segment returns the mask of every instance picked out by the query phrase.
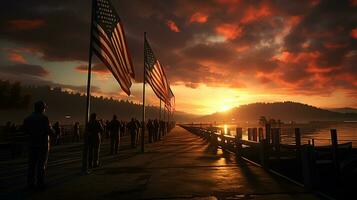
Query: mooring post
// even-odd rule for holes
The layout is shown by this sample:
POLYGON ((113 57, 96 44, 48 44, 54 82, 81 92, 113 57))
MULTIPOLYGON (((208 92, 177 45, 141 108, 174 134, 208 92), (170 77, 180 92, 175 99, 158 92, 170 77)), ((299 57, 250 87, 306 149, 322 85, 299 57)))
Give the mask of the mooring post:
POLYGON ((269 161, 267 141, 266 139, 263 139, 259 141, 260 145, 259 146, 259 151, 260 163, 263 167, 267 169, 268 167, 269 169, 269 161))
POLYGON ((311 145, 303 145, 302 148, 301 152, 302 158, 301 156, 302 164, 302 169, 304 185, 306 189, 310 189, 309 190, 314 188, 316 179, 316 165, 315 167, 316 160, 315 156, 314 147, 311 145))
POLYGON ((265 126, 265 130, 266 136, 265 137, 268 145, 270 145, 271 133, 271 125, 270 124, 266 124, 265 126))
POLYGON ((332 144, 331 148, 332 152, 332 159, 334 167, 337 173, 339 173, 339 167, 338 150, 338 146, 337 131, 336 129, 332 129, 330 130, 331 132, 331 140, 332 144))
POLYGON ((260 127, 258 130, 258 134, 259 140, 260 141, 264 139, 263 136, 263 128, 260 127))
POLYGON ((300 128, 295 128, 295 137, 296 153, 296 160, 299 162, 301 162, 301 137, 300 128))
POLYGON ((281 132, 281 128, 276 128, 272 129, 273 138, 273 142, 274 148, 276 152, 276 154, 279 160, 280 160, 280 144, 281 140, 280 138, 281 132))
POLYGON ((220 134, 221 139, 220 144, 222 148, 225 146, 225 130, 223 127, 221 130, 221 136, 220 134))
POLYGON ((252 136, 253 134, 252 138, 253 136, 253 141, 258 141, 257 134, 257 128, 253 128, 252 131, 252 136))
POLYGON ((216 132, 217 130, 218 132, 217 128, 216 130, 212 130, 211 134, 209 135, 211 135, 210 140, 211 140, 211 144, 216 147, 218 146, 218 140, 216 132))
POLYGON ((242 128, 238 127, 236 129, 236 153, 239 157, 241 155, 242 145, 242 128))

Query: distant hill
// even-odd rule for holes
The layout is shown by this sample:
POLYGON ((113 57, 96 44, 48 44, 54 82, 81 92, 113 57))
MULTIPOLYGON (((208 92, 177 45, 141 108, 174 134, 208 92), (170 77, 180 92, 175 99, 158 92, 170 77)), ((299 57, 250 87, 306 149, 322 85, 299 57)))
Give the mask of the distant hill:
POLYGON ((342 113, 326 110, 309 105, 293 102, 276 102, 274 103, 255 103, 246 105, 242 105, 238 107, 225 112, 219 112, 196 119, 203 122, 221 122, 223 121, 228 122, 233 119, 236 121, 248 121, 257 122, 260 117, 264 116, 267 118, 279 119, 283 121, 307 122, 310 121, 330 121, 353 120, 357 119, 357 113, 342 113))
POLYGON ((345 113, 357 113, 357 109, 355 108, 346 107, 342 108, 333 108, 327 109, 334 112, 345 113))
MULTIPOLYGON (((46 113, 52 122, 57 121, 69 124, 76 121, 83 123, 85 116, 85 108, 86 98, 83 94, 64 91, 60 88, 52 88, 49 86, 20 86, 18 83, 14 84, 10 84, 4 81, 0 81, 4 85, 8 85, 0 88, 0 95, 7 97, 8 101, 0 101, 0 125, 9 121, 17 123, 21 123, 26 115, 32 112, 32 106, 34 102, 40 99, 46 102, 48 106, 46 113), (19 99, 19 105, 13 103, 10 104, 13 99, 19 99), (16 92, 12 92, 13 85, 16 85, 16 92), (12 95, 14 93, 17 95, 12 95)), ((142 105, 127 101, 119 101, 111 98, 95 97, 91 97, 91 111, 96 112, 99 117, 105 120, 112 118, 113 114, 117 115, 119 119, 128 120, 134 117, 140 120, 142 116, 142 105)), ((146 118, 159 118, 159 108, 155 106, 146 106, 146 118)), ((176 120, 183 121, 197 117, 183 112, 175 112, 174 116, 176 120)))

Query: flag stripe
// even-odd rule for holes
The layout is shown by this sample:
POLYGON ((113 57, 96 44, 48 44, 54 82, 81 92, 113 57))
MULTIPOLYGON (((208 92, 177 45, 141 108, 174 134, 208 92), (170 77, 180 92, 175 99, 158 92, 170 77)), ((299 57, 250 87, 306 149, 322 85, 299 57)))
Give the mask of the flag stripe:
POLYGON ((92 46, 91 47, 93 51, 98 57, 107 67, 111 72, 120 85, 124 92, 130 95, 130 88, 132 84, 131 78, 134 78, 134 72, 128 48, 126 44, 125 35, 124 30, 119 17, 116 12, 115 9, 109 0, 93 0, 94 6, 94 17, 92 23, 93 27, 91 31, 92 46))
POLYGON ((96 44, 94 44, 93 47, 94 47, 94 51, 97 55, 108 68, 112 73, 113 75, 119 83, 122 89, 128 94, 130 94, 129 87, 130 89, 131 84, 125 84, 126 81, 125 80, 120 73, 115 72, 110 66, 113 66, 113 64, 111 60, 107 55, 107 54, 104 49, 100 47, 96 44))
MULTIPOLYGON (((130 95, 130 92, 129 87, 126 86, 128 85, 122 84, 123 82, 121 78, 116 75, 112 69, 113 68, 108 67, 108 68, 112 73, 114 76, 114 77, 119 83, 124 92, 130 95)), ((97 48, 95 48, 94 51, 97 55, 102 61, 106 66, 110 66, 110 65, 107 60, 108 59, 104 58, 104 54, 97 52, 97 48)))
POLYGON ((124 57, 126 62, 127 72, 128 72, 132 75, 133 79, 135 76, 134 69, 132 67, 132 61, 130 56, 129 53, 126 40, 125 39, 125 34, 123 30, 122 24, 120 23, 118 23, 116 30, 115 28, 115 33, 119 35, 120 40, 122 48, 123 49, 126 51, 123 51, 124 57))
POLYGON ((125 88, 130 88, 131 84, 130 79, 128 82, 128 79, 119 71, 118 70, 117 63, 115 62, 115 58, 113 61, 113 56, 108 49, 110 49, 105 42, 105 39, 103 38, 98 38, 94 37, 93 43, 94 45, 93 46, 98 57, 101 58, 102 61, 105 62, 108 68, 118 80, 120 85, 121 86, 123 90, 128 90, 125 88), (111 66, 115 66, 116 67, 111 67, 111 66))
POLYGON ((123 63, 121 59, 114 55, 114 52, 113 52, 111 47, 109 46, 113 46, 109 40, 109 39, 105 34, 103 30, 102 30, 100 26, 98 26, 98 29, 95 29, 99 32, 94 31, 93 34, 94 34, 94 38, 99 40, 99 47, 105 48, 107 54, 113 64, 111 67, 113 67, 117 73, 117 74, 121 74, 126 83, 131 85, 130 77, 127 76, 129 75, 125 75, 125 72, 121 64, 123 63), (118 62, 119 60, 120 64, 118 62))

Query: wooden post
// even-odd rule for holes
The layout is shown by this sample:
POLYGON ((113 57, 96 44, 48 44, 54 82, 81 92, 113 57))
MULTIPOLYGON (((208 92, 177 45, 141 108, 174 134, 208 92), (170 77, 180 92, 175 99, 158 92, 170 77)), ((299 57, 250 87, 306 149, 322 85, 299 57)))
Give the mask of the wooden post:
POLYGON ((253 141, 258 141, 257 134, 257 128, 252 128, 252 137, 253 141))
POLYGON ((302 167, 303 179, 304 185, 306 189, 313 189, 315 184, 315 178, 316 174, 315 172, 316 168, 315 163, 315 155, 313 147, 310 145, 304 145, 303 144, 301 153, 302 157, 301 156, 302 163, 302 167))
POLYGON ((260 127, 258 130, 258 134, 259 140, 260 141, 264 139, 263 134, 263 128, 260 127))
POLYGON ((236 153, 238 156, 241 155, 242 145, 242 128, 238 127, 236 129, 236 153))
POLYGON ((299 163, 301 160, 301 135, 300 130, 299 128, 295 128, 295 137, 296 153, 296 158, 299 163))
POLYGON ((271 135, 271 125, 270 124, 266 124, 265 126, 265 130, 266 136, 265 137, 267 141, 267 144, 270 145, 271 135))
POLYGON ((218 141, 217 134, 213 131, 212 130, 211 136, 210 140, 211 138, 211 144, 216 147, 218 146, 218 141))
POLYGON ((269 167, 268 163, 269 164, 267 144, 267 140, 265 139, 263 139, 259 141, 260 145, 259 146, 259 151, 260 163, 264 168, 268 168, 269 167))
POLYGON ((225 145, 225 138, 224 140, 225 136, 224 137, 225 133, 225 129, 223 127, 221 130, 221 136, 220 134, 221 140, 220 142, 221 144, 222 149, 225 145))
POLYGON ((280 128, 272 128, 271 130, 272 140, 272 144, 274 148, 276 155, 278 158, 279 160, 280 158, 280 128))
POLYGON ((338 146, 337 131, 336 129, 332 129, 330 130, 331 132, 331 140, 332 144, 331 148, 332 154, 332 159, 334 167, 337 173, 339 172, 339 168, 338 151, 338 146))

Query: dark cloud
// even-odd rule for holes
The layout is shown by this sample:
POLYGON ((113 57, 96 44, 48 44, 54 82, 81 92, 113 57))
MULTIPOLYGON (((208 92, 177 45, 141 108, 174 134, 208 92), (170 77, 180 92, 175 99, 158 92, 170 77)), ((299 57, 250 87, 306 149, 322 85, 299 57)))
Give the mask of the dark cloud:
POLYGON ((10 65, 4 66, 0 66, 0 72, 9 74, 22 75, 28 75, 42 77, 46 76, 50 73, 48 71, 41 66, 37 65, 27 64, 21 63, 19 64, 10 65))
MULTIPOLYGON (((287 3, 282 0, 255 1, 223 0, 199 0, 195 1, 183 0, 164 1, 160 0, 138 0, 134 1, 118 0, 113 2, 120 16, 126 32, 129 47, 133 60, 137 81, 142 81, 143 63, 143 33, 147 32, 150 44, 163 65, 172 84, 181 84, 194 89, 201 84, 213 86, 246 87, 257 82, 273 89, 286 88, 290 91, 327 93, 341 87, 351 93, 355 92, 357 75, 355 64, 357 40, 354 35, 357 29, 357 6, 353 6, 349 0, 294 1, 287 3), (243 74, 252 78, 242 79, 243 74)), ((86 0, 78 0, 49 1, 45 0, 27 1, 16 1, 6 0, 0 8, 0 39, 12 42, 24 47, 35 49, 43 55, 42 59, 54 61, 88 61, 90 3, 86 0)), ((107 73, 103 66, 93 66, 93 72, 107 73)), ((18 55, 12 54, 12 60, 23 61, 18 55)), ((86 71, 86 66, 77 66, 75 70, 86 71)), ((99 62, 95 57, 94 62, 99 62)))

